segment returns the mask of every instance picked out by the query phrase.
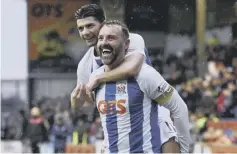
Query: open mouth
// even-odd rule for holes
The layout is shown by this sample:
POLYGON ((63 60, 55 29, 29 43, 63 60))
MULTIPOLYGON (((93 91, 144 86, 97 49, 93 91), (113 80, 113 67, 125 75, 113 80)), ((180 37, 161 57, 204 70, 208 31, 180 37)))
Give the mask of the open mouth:
POLYGON ((112 52, 112 50, 108 49, 102 49, 102 54, 105 56, 110 55, 112 52))
POLYGON ((89 42, 93 41, 94 39, 94 37, 88 39, 84 39, 89 42))

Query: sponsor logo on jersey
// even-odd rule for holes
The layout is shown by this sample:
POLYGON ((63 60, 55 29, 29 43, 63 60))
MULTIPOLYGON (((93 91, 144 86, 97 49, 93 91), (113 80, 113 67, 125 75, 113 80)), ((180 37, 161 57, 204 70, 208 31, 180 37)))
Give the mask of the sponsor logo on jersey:
POLYGON ((118 114, 122 114, 126 113, 126 108, 125 106, 126 100, 122 100, 122 99, 120 100, 116 100, 108 101, 108 102, 104 100, 100 101, 99 102, 97 105, 98 111, 103 115, 108 114, 106 115, 118 114))

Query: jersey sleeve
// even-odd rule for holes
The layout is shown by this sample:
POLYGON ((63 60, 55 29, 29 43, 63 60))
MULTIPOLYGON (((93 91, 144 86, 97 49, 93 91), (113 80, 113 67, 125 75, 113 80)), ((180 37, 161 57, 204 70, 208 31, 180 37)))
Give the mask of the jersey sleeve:
POLYGON ((160 74, 160 73, 156 71, 153 67, 146 65, 148 64, 143 64, 143 65, 139 74, 138 75, 137 79, 140 84, 140 86, 143 91, 147 96, 153 100, 155 100, 160 104, 162 104, 168 101, 171 97, 174 90, 172 86, 170 86, 160 74))
POLYGON ((77 70, 77 84, 81 83, 85 83, 86 76, 87 75, 83 73, 85 68, 83 66, 83 61, 81 60, 78 65, 77 70))
POLYGON ((87 52, 80 61, 77 68, 77 85, 78 83, 82 83, 86 84, 89 80, 89 78, 91 74, 92 70, 91 71, 93 60, 93 58, 90 50, 88 51, 87 52))
POLYGON ((104 72, 104 65, 95 70, 91 73, 90 77, 92 77, 103 74, 104 72))
POLYGON ((153 68, 145 64, 143 64, 143 66, 137 78, 137 80, 143 92, 151 99, 162 105, 169 110, 173 114, 174 122, 174 126, 176 127, 181 147, 180 148, 182 153, 188 153, 189 151, 190 136, 189 129, 186 125, 189 121, 188 116, 188 111, 187 106, 180 96, 179 95, 177 91, 167 83, 161 75, 153 68))
POLYGON ((144 40, 141 35, 138 34, 130 33, 130 38, 129 36, 130 42, 130 46, 129 44, 128 52, 138 52, 144 55, 145 56, 146 56, 145 51, 145 44, 144 40))

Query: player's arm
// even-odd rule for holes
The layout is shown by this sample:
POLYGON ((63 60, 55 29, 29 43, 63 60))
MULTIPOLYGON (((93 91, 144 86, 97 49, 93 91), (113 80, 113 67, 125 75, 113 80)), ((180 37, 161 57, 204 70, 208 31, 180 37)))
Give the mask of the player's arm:
POLYGON ((102 83, 110 81, 114 81, 124 79, 129 77, 134 76, 138 73, 141 68, 141 66, 144 60, 144 55, 141 55, 143 54, 137 52, 133 52, 128 56, 126 57, 124 62, 112 71, 106 72, 98 76, 97 77, 99 83, 102 83))
MULTIPOLYGON (((189 123, 187 106, 178 93, 174 88, 167 83, 164 79, 156 70, 151 67, 146 66, 148 67, 145 68, 141 68, 145 71, 141 71, 143 72, 142 79, 140 79, 143 85, 145 93, 152 99, 156 101, 156 102, 170 110, 173 116, 174 120, 174 126, 176 127, 178 134, 181 147, 181 152, 189 152, 189 148, 190 136, 189 129, 187 125, 189 123)), ((140 76, 141 73, 138 75, 140 76)))
POLYGON ((127 57, 126 55, 124 62, 116 68, 110 71, 94 77, 97 83, 98 84, 110 81, 115 81, 120 80, 133 76, 137 75, 137 74, 140 70, 145 58, 145 51, 144 53, 145 45, 144 40, 141 36, 137 34, 133 34, 131 38, 130 36, 130 43, 128 51, 129 53, 127 57))
POLYGON ((178 93, 174 88, 166 83, 164 83, 163 86, 167 85, 166 86, 168 87, 164 87, 164 90, 161 95, 156 97, 155 100, 158 103, 171 111, 172 114, 174 119, 174 125, 176 128, 178 135, 180 144, 181 148, 180 146, 181 153, 188 153, 189 151, 190 134, 188 125, 189 123, 188 115, 188 111, 187 106, 178 93))
POLYGON ((88 73, 85 73, 85 69, 87 69, 89 68, 85 68, 84 64, 87 62, 88 62, 86 57, 88 56, 86 55, 84 55, 84 56, 79 63, 77 69, 77 84, 75 88, 73 90, 71 94, 71 105, 72 109, 75 109, 80 107, 84 105, 85 102, 92 103, 92 99, 87 90, 85 85, 88 77, 90 76, 86 74, 88 73), (85 94, 84 92, 85 89, 85 94))

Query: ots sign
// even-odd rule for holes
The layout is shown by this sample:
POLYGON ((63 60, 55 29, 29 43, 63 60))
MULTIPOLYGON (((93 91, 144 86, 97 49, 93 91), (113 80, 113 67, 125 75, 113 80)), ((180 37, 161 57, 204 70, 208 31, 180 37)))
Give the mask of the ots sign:
POLYGON ((126 113, 126 109, 125 104, 126 100, 115 100, 106 102, 105 100, 101 100, 103 101, 99 101, 99 103, 97 105, 98 110, 102 115, 109 114, 107 115, 118 114, 122 114, 126 113))
POLYGON ((63 15, 63 11, 62 8, 63 8, 62 4, 58 4, 44 3, 36 3, 32 6, 31 11, 31 15, 35 17, 51 16, 52 14, 55 17, 61 17, 63 15))
MULTIPOLYGON (((28 46, 29 52, 28 56, 29 60, 29 66, 30 72, 36 72, 33 70, 37 70, 37 72, 44 73, 44 69, 50 70, 58 72, 64 72, 74 70, 75 72, 78 62, 72 55, 77 55, 73 49, 75 42, 80 43, 80 36, 79 38, 74 15, 75 11, 79 9, 82 6, 91 2, 88 0, 38 0, 27 0, 28 12, 28 31, 29 37, 28 46)), ((78 52, 84 48, 76 46, 78 52)))

